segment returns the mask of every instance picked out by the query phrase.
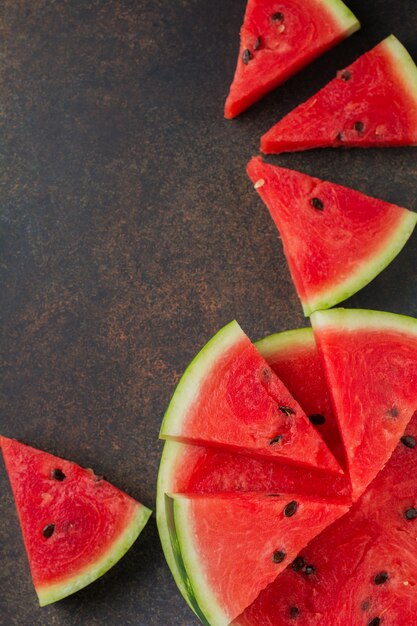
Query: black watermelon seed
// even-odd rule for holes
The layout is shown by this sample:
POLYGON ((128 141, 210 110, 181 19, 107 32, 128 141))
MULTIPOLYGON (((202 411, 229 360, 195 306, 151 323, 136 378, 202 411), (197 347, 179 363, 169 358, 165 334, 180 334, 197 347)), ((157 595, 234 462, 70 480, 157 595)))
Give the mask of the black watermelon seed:
POLYGON ((290 617, 294 619, 297 618, 300 613, 300 611, 297 606, 292 606, 291 608, 290 606, 289 613, 290 617))
POLYGON ((405 447, 406 446, 407 448, 411 448, 411 449, 416 447, 416 439, 412 436, 409 435, 401 437, 401 441, 405 447))
POLYGON ((324 210, 324 205, 322 201, 318 198, 317 197, 313 197, 312 199, 311 197, 310 203, 314 208, 321 211, 324 210))
POLYGON ((341 132, 337 134, 336 139, 337 141, 342 142, 344 141, 344 136, 342 132, 341 132))
POLYGON ((253 56, 249 49, 245 49, 242 54, 242 60, 245 65, 247 65, 249 62, 253 57, 253 56))
POLYGON ((320 414, 311 414, 313 415, 309 415, 308 418, 313 425, 323 425, 325 422, 326 421, 324 416, 320 414))
POLYGON ((390 417, 397 417, 399 413, 398 408, 394 406, 388 410, 388 413, 390 417))
POLYGON ((368 626, 379 626, 381 623, 381 618, 379 617, 374 617, 368 624, 368 626))
POLYGON ((358 133, 362 132, 364 128, 364 124, 360 121, 356 121, 354 124, 354 128, 358 133))
POLYGON ((417 516, 417 509, 415 508, 411 508, 407 510, 406 510, 404 514, 405 519, 409 521, 410 521, 416 518, 417 516))
POLYGON ((279 405, 279 410, 283 413, 288 416, 289 415, 295 414, 295 412, 291 407, 283 405, 279 405))
POLYGON ((55 525, 53 524, 47 524, 43 529, 42 533, 45 539, 46 538, 50 538, 53 534, 55 529, 55 525))
POLYGON ((381 572, 380 572, 374 577, 374 581, 373 581, 375 585, 381 585, 385 583, 389 578, 389 576, 388 572, 384 571, 381 572))
POLYGON ((305 574, 307 575, 311 575, 315 573, 315 570, 314 566, 310 565, 307 565, 305 568, 305 574))
POLYGON ((285 517, 292 517, 296 512, 298 507, 297 502, 293 500, 286 505, 283 512, 285 517))
POLYGON ((286 555, 285 551, 281 550, 278 550, 274 552, 272 559, 274 563, 278 564, 282 562, 285 559, 286 555))
POLYGON ((272 16, 272 20, 275 21, 282 22, 284 19, 284 14, 281 12, 275 12, 272 16))
POLYGON ((61 482, 65 480, 66 476, 62 471, 62 470, 58 468, 54 468, 56 469, 53 469, 51 474, 53 479, 54 479, 61 482))
POLYGON ((256 51, 260 49, 262 42, 262 40, 260 36, 258 36, 255 42, 254 46, 254 50, 256 51))
POLYGON ((368 611, 370 607, 370 601, 368 600, 366 600, 362 602, 361 606, 361 610, 364 612, 368 611))
POLYGON ((343 81, 349 81, 351 78, 351 73, 349 70, 345 70, 341 72, 340 77, 343 81))
POLYGON ((293 571, 298 572, 302 570, 305 567, 306 563, 304 558, 300 556, 297 556, 292 563, 291 568, 292 566, 293 571))
POLYGON ((272 445, 274 445, 280 442, 283 438, 283 436, 282 435, 278 435, 276 436, 270 440, 269 444, 272 445))

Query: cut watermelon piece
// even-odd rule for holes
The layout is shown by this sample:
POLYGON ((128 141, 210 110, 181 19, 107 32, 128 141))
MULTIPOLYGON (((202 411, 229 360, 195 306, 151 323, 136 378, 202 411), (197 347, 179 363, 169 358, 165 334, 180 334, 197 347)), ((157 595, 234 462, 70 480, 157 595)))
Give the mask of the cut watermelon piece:
MULTIPOLYGON (((197 493, 242 492, 297 493, 305 495, 348 501, 351 497, 350 482, 346 475, 337 475, 311 468, 299 467, 247 456, 234 454, 217 449, 166 441, 161 458, 157 491, 157 521, 160 538, 166 559, 179 589, 191 607, 196 612, 196 604, 177 567, 169 532, 165 509, 165 493, 197 493)), ((301 329, 272 335, 255 344, 268 363, 282 379, 293 395, 299 394, 297 399, 309 415, 324 416, 326 422, 317 426, 333 453, 341 459, 343 446, 335 428, 335 420, 330 403, 328 390, 323 375, 323 370, 314 339, 312 329, 301 329)))
POLYGON ((254 344, 272 369, 283 382, 308 416, 310 421, 323 438, 325 442, 342 467, 345 467, 344 449, 334 413, 322 363, 316 345, 312 329, 306 328, 273 334, 254 344))
POLYGON ((291 170, 266 164, 257 156, 248 163, 248 174, 268 208, 281 236, 290 271, 306 316, 315 310, 328 308, 352 295, 367 284, 385 268, 401 250, 410 236, 417 221, 417 214, 400 207, 367 196, 356 191, 291 170))
POLYGON ((297 403, 284 385, 273 372, 235 321, 226 326, 211 339, 187 368, 174 394, 164 418, 161 430, 162 438, 188 443, 215 446, 303 465, 317 467, 340 473, 340 467, 297 403))
POLYGON ((57 601, 77 591, 97 579, 113 566, 130 548, 144 527, 151 513, 148 509, 89 470, 84 469, 73 463, 1 436, 0 443, 20 522, 34 585, 41 606, 57 601))
POLYGON ((240 49, 235 74, 225 106, 225 117, 229 119, 237 115, 312 61, 357 30, 360 26, 357 19, 341 0, 253 0, 249 0, 240 34, 240 49))
POLYGON ((330 311, 322 311, 312 314, 312 323, 318 347, 323 358, 328 382, 345 448, 354 499, 359 497, 388 460, 417 407, 417 320, 405 316, 373 311, 335 309, 330 311))
POLYGON ((209 626, 226 626, 254 601, 260 591, 276 578, 313 536, 349 510, 347 506, 311 499, 307 497, 251 494, 217 494, 208 496, 174 495, 172 502, 174 526, 172 531, 175 535, 181 557, 181 565, 185 570, 192 593, 209 626))
POLYGON ((268 131, 261 139, 261 150, 265 153, 277 153, 323 147, 387 147, 413 145, 417 145, 417 68, 407 51, 392 34, 373 49, 362 56, 350 66, 337 74, 335 78, 311 98, 296 108, 268 131))
POLYGON ((402 626, 415 624, 417 609, 417 573, 416 529, 417 517, 413 517, 417 504, 417 412, 407 428, 406 432, 383 471, 377 476, 366 492, 348 513, 311 542, 301 553, 295 562, 282 573, 232 625, 237 626, 320 626, 330 624, 337 626, 402 626))

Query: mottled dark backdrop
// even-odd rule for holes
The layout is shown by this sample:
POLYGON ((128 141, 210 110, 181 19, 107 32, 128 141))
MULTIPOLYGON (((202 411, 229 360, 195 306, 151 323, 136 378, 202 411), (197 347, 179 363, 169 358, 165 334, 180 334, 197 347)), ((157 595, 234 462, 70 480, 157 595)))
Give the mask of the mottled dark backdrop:
MULTIPOLYGON (((232 123, 222 120, 223 103, 234 68, 245 0, 3 0, 4 34, 1 67, 4 80, 1 151, 1 308, 3 316, 1 432, 92 467, 153 509, 160 448, 158 434, 161 418, 181 372, 200 346, 222 325, 236 317, 253 339, 304 323, 273 224, 245 177, 245 162, 257 151, 259 136, 277 119, 324 84, 340 68, 393 31, 417 57, 415 0, 349 0, 349 4, 363 22, 363 29, 232 123)), ((174 587, 160 548, 154 517, 131 552, 104 578, 75 596, 42 610, 37 607, 9 488, 3 470, 0 474, 0 623, 5 626, 128 626, 191 626, 197 623, 174 587)), ((280 157, 277 161, 416 209, 416 151, 320 151, 280 157)), ((351 300, 350 304, 417 315, 417 233, 397 260, 374 282, 351 300)))

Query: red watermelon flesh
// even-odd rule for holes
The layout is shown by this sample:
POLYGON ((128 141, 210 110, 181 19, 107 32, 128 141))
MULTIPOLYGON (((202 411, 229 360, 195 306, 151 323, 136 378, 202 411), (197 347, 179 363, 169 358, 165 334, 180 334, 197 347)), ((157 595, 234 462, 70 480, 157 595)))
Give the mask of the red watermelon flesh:
POLYGON ((274 373, 236 322, 232 322, 219 331, 206 345, 187 368, 171 400, 161 428, 161 437, 181 442, 212 446, 256 455, 299 465, 312 466, 340 473, 340 467, 297 403, 284 385, 274 373))
POLYGON ((266 164, 258 157, 252 159, 248 165, 248 174, 268 208, 281 236, 285 254, 294 283, 306 315, 315 310, 328 308, 352 295, 367 284, 386 267, 400 251, 410 236, 417 221, 417 214, 402 208, 365 195, 356 191, 291 170, 266 164))
MULTIPOLYGON (((312 329, 307 328, 278 333, 265 338, 255 345, 272 369, 283 382, 300 405, 342 467, 346 464, 343 444, 340 435, 336 418, 332 406, 331 397, 328 389, 322 362, 316 346, 312 329)), ((298 488, 293 490, 298 492, 298 488)))
POLYGON ((260 591, 274 579, 298 553, 310 539, 348 510, 347 506, 301 496, 252 494, 220 494, 187 496, 175 494, 173 502, 175 533, 184 567, 199 608, 211 626, 226 626, 246 607, 256 598, 260 591))
POLYGON ((225 106, 225 117, 229 119, 236 116, 326 51, 357 30, 360 25, 354 16, 340 0, 253 0, 249 0, 240 34, 240 49, 235 74, 225 106))
POLYGON ((321 626, 329 624, 336 626, 402 626, 415 624, 417 609, 417 552, 416 548, 417 500, 417 412, 387 465, 371 484, 366 492, 348 513, 311 542, 300 554, 298 559, 279 576, 235 622, 232 626, 321 626), (307 565, 314 569, 307 574, 307 565))
POLYGON ((41 605, 48 604, 75 592, 100 576, 119 560, 130 547, 144 526, 150 514, 148 509, 89 470, 83 469, 75 464, 7 438, 1 436, 0 443, 20 522, 34 585, 41 605))
POLYGON ((372 50, 362 56, 350 66, 338 73, 336 78, 308 100, 293 110, 266 133, 261 140, 261 150, 265 153, 277 153, 321 147, 373 147, 417 145, 417 68, 407 51, 397 39, 391 35, 372 50))
POLYGON ((313 496, 348 501, 351 495, 349 478, 345 475, 333 474, 318 469, 295 466, 253 457, 225 452, 218 449, 172 442, 168 442, 167 453, 170 457, 168 461, 165 450, 161 463, 169 463, 169 473, 160 485, 164 492, 179 493, 196 493, 203 494, 227 492, 247 492, 294 493, 313 496))
POLYGON ((312 323, 318 348, 322 356, 337 418, 344 443, 354 499, 359 497, 388 460, 417 407, 417 320, 405 316, 373 311, 334 309, 330 311, 320 311, 312 314, 312 323))

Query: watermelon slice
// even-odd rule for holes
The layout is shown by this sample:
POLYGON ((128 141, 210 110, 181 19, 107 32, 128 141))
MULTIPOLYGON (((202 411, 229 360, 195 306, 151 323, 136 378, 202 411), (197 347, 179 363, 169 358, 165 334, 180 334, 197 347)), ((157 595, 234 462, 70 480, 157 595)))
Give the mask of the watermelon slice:
POLYGON ((321 359, 318 353, 312 329, 306 328, 273 334, 254 344, 271 368, 283 382, 308 416, 310 421, 321 435, 327 445, 342 467, 346 465, 343 445, 334 413, 321 359))
POLYGON ((338 73, 336 77, 321 90, 286 116, 266 133, 261 140, 261 150, 265 153, 277 153, 323 147, 377 147, 417 145, 417 68, 407 51, 392 34, 373 49, 362 56, 349 67, 338 73))
POLYGON ((417 320, 405 316, 373 311, 335 309, 330 311, 322 311, 312 314, 312 323, 316 340, 324 361, 328 383, 344 443, 354 499, 359 497, 388 460, 417 407, 417 320))
POLYGON ((416 587, 417 583, 416 518, 417 494, 417 412, 409 424, 392 457, 361 498, 348 513, 311 542, 301 553, 295 562, 281 574, 232 625, 237 626, 321 626, 328 623, 337 626, 404 626, 416 623, 417 605, 416 587))
POLYGON ((148 509, 89 470, 84 469, 73 463, 25 445, 14 440, 1 437, 0 444, 14 496, 35 589, 41 606, 57 601, 77 591, 97 579, 113 566, 130 548, 144 527, 151 513, 148 509))
POLYGON ((328 308, 352 295, 367 284, 387 266, 400 251, 410 236, 417 221, 417 214, 400 207, 364 195, 356 191, 291 170, 266 164, 258 156, 248 163, 248 173, 256 188, 267 206, 280 233, 291 274, 306 316, 315 310, 328 308))
POLYGON ((210 626, 226 626, 258 596, 259 592, 273 580, 299 552, 309 540, 348 510, 347 506, 300 496, 253 494, 182 495, 174 495, 172 503, 175 534, 181 557, 181 564, 185 569, 191 589, 199 608, 210 626))
POLYGON ((281 460, 288 462, 340 472, 340 467, 297 403, 280 380, 273 372, 236 322, 231 322, 213 337, 187 368, 174 394, 167 411, 161 429, 161 437, 182 442, 214 446, 281 460))
MULTIPOLYGON (((157 521, 160 538, 166 559, 179 589, 193 610, 197 612, 195 602, 178 569, 170 538, 165 509, 165 493, 197 493, 242 492, 296 493, 346 501, 350 499, 350 482, 346 476, 333 474, 315 469, 310 469, 227 452, 220 449, 189 445, 166 440, 161 459, 157 490, 157 521)), ((317 426, 333 453, 342 457, 343 446, 335 428, 335 422, 321 363, 314 340, 312 329, 302 329, 276 334, 257 342, 256 346, 271 367, 282 379, 292 394, 297 395, 301 406, 304 402, 308 416, 323 416, 326 422, 317 426)))
POLYGON ((360 24, 348 8, 339 0, 253 0, 249 0, 247 6, 240 37, 240 50, 235 74, 225 106, 225 117, 229 119, 236 116, 309 63, 358 29, 360 24))

